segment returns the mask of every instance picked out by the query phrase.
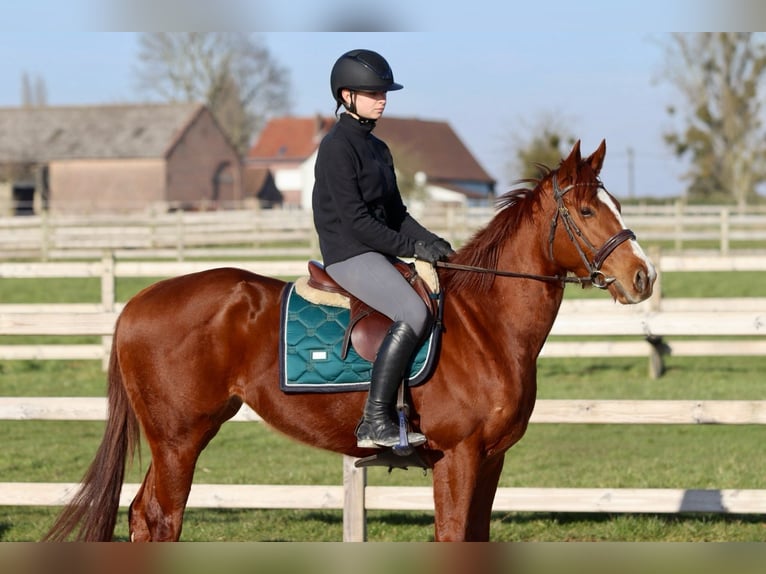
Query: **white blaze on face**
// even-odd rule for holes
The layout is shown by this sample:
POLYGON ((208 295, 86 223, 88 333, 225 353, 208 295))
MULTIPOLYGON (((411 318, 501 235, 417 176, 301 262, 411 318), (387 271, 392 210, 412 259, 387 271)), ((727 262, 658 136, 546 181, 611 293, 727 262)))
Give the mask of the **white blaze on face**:
MULTIPOLYGON (((600 188, 597 193, 598 198, 603 204, 607 206, 619 223, 623 230, 626 228, 624 221, 613 199, 605 190, 600 188)), ((644 261, 649 275, 649 280, 653 282, 656 277, 656 270, 650 259, 646 256, 641 247, 636 240, 630 240, 629 244, 632 249, 635 256, 644 261)))

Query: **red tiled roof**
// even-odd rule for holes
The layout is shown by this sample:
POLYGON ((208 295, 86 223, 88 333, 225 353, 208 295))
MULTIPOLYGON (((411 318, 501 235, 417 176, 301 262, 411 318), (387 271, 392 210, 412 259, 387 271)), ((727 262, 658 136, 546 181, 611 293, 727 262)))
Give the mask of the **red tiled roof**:
POLYGON ((248 153, 248 158, 269 159, 289 159, 300 160, 308 158, 315 150, 321 140, 322 135, 333 125, 335 119, 316 117, 311 118, 299 117, 283 117, 274 119, 268 122, 257 141, 248 153))
POLYGON ((430 180, 456 180, 493 181, 493 179, 478 162, 447 122, 404 118, 384 117, 378 123, 375 130, 376 135, 388 143, 393 152, 411 150, 422 164, 420 169, 425 172, 430 180))
MULTIPOLYGON (((374 133, 390 146, 394 154, 412 154, 419 165, 419 170, 425 172, 429 180, 494 182, 494 180, 476 160, 447 122, 393 117, 384 117, 377 124, 374 133)), ((282 117, 269 122, 248 154, 250 160, 306 160, 315 150, 324 134, 334 123, 334 118, 282 117)))

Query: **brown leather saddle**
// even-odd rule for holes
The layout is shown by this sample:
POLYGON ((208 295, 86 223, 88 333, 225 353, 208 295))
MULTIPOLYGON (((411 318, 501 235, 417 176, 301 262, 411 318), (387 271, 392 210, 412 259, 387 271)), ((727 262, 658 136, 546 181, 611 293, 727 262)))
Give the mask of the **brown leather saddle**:
MULTIPOLYGON (((322 263, 311 259, 308 264, 309 277, 308 285, 315 289, 343 295, 350 299, 350 314, 349 323, 346 329, 342 349, 342 359, 346 357, 349 345, 353 345, 356 352, 367 361, 373 362, 381 343, 393 321, 378 311, 367 305, 342 288, 327 273, 322 263)), ((394 265, 420 296, 431 313, 432 318, 437 316, 438 306, 438 299, 431 291, 423 279, 416 271, 413 265, 399 260, 394 265)))

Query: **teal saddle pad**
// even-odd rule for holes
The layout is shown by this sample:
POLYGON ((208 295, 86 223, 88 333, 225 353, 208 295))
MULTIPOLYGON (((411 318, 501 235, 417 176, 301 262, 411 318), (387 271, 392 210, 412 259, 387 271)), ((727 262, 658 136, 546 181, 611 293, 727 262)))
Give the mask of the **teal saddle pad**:
MULTIPOLYGON (((305 299, 295 291, 295 285, 290 282, 283 292, 280 327, 280 387, 285 392, 308 392, 321 393, 363 390, 368 390, 373 363, 363 359, 350 345, 345 359, 341 358, 344 337, 350 314, 349 309, 340 307, 316 304, 305 299)), ((408 380, 409 387, 424 383, 430 373, 436 351, 437 329, 426 339, 412 359, 408 380)))

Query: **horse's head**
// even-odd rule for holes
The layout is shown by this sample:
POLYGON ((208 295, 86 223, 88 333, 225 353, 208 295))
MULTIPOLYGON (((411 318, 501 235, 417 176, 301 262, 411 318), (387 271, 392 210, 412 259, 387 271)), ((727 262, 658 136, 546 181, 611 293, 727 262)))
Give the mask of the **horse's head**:
POLYGON ((640 247, 632 231, 626 228, 622 218, 620 204, 604 187, 599 178, 606 151, 605 140, 588 158, 581 158, 579 140, 568 156, 540 182, 543 193, 550 196, 551 206, 550 256, 560 268, 580 276, 590 277, 594 286, 608 290, 617 301, 626 304, 643 301, 651 295, 656 275, 655 267, 640 247))

